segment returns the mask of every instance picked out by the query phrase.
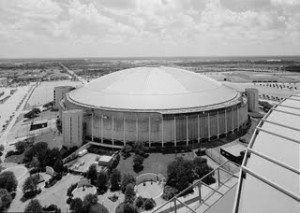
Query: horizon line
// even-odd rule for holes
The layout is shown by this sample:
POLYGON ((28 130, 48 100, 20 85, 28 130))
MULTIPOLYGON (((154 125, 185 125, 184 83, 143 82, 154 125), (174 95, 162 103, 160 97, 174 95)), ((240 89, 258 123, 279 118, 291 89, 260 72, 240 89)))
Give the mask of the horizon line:
POLYGON ((257 58, 270 57, 277 57, 275 58, 282 57, 300 57, 300 53, 299 55, 239 55, 226 55, 228 56, 222 55, 200 56, 88 56, 60 57, 51 57, 53 56, 45 57, 14 57, 10 58, 6 57, 0 57, 0 60, 21 60, 38 59, 42 60, 43 59, 98 59, 96 58, 103 59, 123 59, 138 58, 142 59, 147 58, 158 58, 156 59, 162 58, 160 59, 167 58, 238 58, 236 57, 244 58, 259 57, 257 58))

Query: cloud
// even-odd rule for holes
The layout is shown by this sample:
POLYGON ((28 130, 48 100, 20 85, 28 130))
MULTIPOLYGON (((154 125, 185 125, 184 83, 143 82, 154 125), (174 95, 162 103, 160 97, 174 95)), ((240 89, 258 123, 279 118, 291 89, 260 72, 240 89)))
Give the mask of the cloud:
MULTIPOLYGON (((265 45, 265 50, 261 49, 266 54, 270 52, 267 47, 274 45, 279 55, 282 47, 278 44, 284 44, 289 51, 294 52, 294 48, 299 46, 300 17, 299 13, 300 1, 296 0, 169 0, 71 0, 64 1, 55 0, 0 0, 0 45, 5 44, 6 48, 15 54, 18 47, 17 43, 21 43, 38 51, 40 46, 51 47, 49 53, 54 54, 54 48, 66 54, 75 55, 73 48, 85 54, 89 53, 93 56, 107 56, 101 48, 105 47, 109 55, 134 55, 145 54, 154 55, 155 53, 169 55, 175 54, 184 55, 199 54, 197 55, 213 54, 217 55, 224 54, 246 54, 254 51, 265 45), (8 40, 12 44, 6 44, 8 40)), ((45 49, 45 57, 47 54, 47 49, 45 49)))

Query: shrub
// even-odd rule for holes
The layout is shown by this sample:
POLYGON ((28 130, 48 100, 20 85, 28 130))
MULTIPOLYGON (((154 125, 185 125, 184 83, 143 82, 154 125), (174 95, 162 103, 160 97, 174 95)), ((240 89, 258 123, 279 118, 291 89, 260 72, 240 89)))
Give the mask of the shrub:
POLYGON ((107 188, 107 174, 105 172, 101 171, 98 176, 97 185, 98 189, 100 193, 101 194, 106 192, 107 188))
POLYGON ((137 154, 134 156, 133 163, 133 167, 134 171, 138 173, 138 172, 142 171, 144 167, 143 168, 143 163, 144 159, 141 155, 137 154))
POLYGON ((61 213, 61 209, 56 206, 57 205, 52 204, 51 205, 43 207, 43 211, 45 212, 60 213, 61 213))
POLYGON ((32 175, 40 172, 46 172, 46 168, 45 167, 42 167, 38 168, 32 168, 30 171, 29 169, 29 173, 32 175))
POLYGON ((67 204, 71 204, 73 199, 70 197, 68 197, 66 201, 67 204))
POLYGON ((132 147, 130 145, 126 144, 123 148, 122 151, 122 155, 125 159, 126 158, 130 157, 131 154, 129 153, 132 151, 132 147))
POLYGON ((13 172, 9 171, 4 172, 0 173, 0 188, 6 189, 9 192, 16 191, 16 190, 18 183, 18 182, 13 172))
POLYGON ((28 146, 29 145, 25 142, 21 141, 19 143, 18 141, 15 145, 16 149, 18 154, 22 154, 28 146))
POLYGON ((178 190, 177 189, 167 185, 167 186, 164 187, 164 189, 163 193, 162 198, 166 200, 170 200, 172 198, 178 193, 178 190))
MULTIPOLYGON (((112 161, 112 163, 110 167, 111 170, 116 168, 118 166, 119 162, 119 158, 115 157, 114 157, 112 161)), ((118 156, 119 156, 119 155, 118 154, 118 156)))
POLYGON ((42 207, 40 203, 37 199, 33 199, 35 200, 31 200, 26 207, 24 211, 26 213, 39 213, 43 211, 42 207))
POLYGON ((15 151, 11 150, 7 152, 5 156, 5 158, 7 158, 13 155, 15 155, 15 151))
POLYGON ((120 171, 116 169, 113 169, 110 176, 111 189, 112 191, 117 190, 119 190, 120 187, 121 175, 120 171))
POLYGON ((138 196, 135 202, 135 206, 138 208, 141 208, 144 204, 144 197, 143 199, 140 195, 139 198, 138 196))
POLYGON ((67 191, 67 196, 73 196, 72 191, 73 193, 73 191, 77 186, 78 185, 76 182, 75 184, 71 184, 67 191))
POLYGON ((132 202, 134 201, 135 195, 134 185, 130 183, 131 184, 127 184, 126 189, 124 195, 125 193, 125 202, 133 203, 132 202))
POLYGON ((62 148, 61 153, 62 158, 64 158, 68 156, 78 149, 78 148, 79 147, 76 146, 72 147, 68 149, 64 147, 62 148))
POLYGON ((153 209, 155 205, 155 201, 151 198, 150 199, 146 199, 144 203, 144 208, 146 211, 149 210, 153 209))
POLYGON ((1 212, 5 209, 6 209, 10 206, 10 202, 11 203, 13 198, 12 197, 10 193, 5 189, 0 189, 0 212, 1 212))
POLYGON ((124 174, 122 178, 121 189, 122 192, 124 193, 126 189, 126 186, 131 183, 134 184, 136 183, 134 182, 136 182, 134 177, 130 174, 124 174))

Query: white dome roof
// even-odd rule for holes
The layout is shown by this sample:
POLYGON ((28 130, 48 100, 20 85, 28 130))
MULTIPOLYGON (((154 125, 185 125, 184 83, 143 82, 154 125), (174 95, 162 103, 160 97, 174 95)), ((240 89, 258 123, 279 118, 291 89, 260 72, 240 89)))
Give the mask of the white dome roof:
POLYGON ((215 80, 209 78, 203 75, 181 69, 166 67, 140 67, 123 70, 109 74, 94 80, 82 87, 78 89, 71 91, 68 95, 69 100, 78 104, 98 108, 107 108, 145 110, 164 110, 201 107, 205 107, 224 103, 230 101, 239 97, 238 92, 227 87, 215 80))

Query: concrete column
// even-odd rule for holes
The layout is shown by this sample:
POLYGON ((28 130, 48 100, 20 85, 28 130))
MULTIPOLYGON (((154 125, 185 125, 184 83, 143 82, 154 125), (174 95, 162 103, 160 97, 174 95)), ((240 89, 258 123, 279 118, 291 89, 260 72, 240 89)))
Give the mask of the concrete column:
POLYGON ((217 138, 219 138, 220 133, 219 128, 220 130, 219 123, 219 112, 217 112, 217 138))
POLYGON ((125 131, 126 127, 126 119, 124 115, 123 120, 123 143, 125 147, 126 143, 126 135, 125 131))
POLYGON ((234 120, 233 116, 234 118, 233 113, 234 115, 232 108, 231 110, 231 115, 232 119, 231 117, 232 125, 232 130, 231 131, 233 132, 235 128, 234 127, 234 120))
POLYGON ((186 145, 188 145, 189 138, 188 131, 189 130, 188 127, 188 116, 186 116, 186 145))
POLYGON ((198 192, 199 196, 198 195, 199 199, 199 203, 202 203, 202 197, 201 186, 201 182, 199 182, 198 186, 197 184, 198 188, 198 192))
POLYGON ((113 146, 114 144, 114 136, 113 138, 114 134, 113 135, 114 131, 114 118, 112 115, 112 117, 111 120, 112 118, 111 125, 111 139, 113 146))
POLYGON ((148 120, 148 138, 149 146, 150 148, 151 140, 151 119, 149 115, 148 120))
POLYGON ((177 146, 177 142, 176 135, 177 131, 176 133, 176 118, 174 115, 174 140, 175 146, 177 146))
POLYGON ((162 147, 164 147, 164 127, 163 129, 164 124, 163 119, 163 115, 161 118, 161 137, 162 143, 162 147))
POLYGON ((240 112, 239 114, 240 110, 240 108, 241 107, 237 106, 237 121, 238 129, 240 129, 240 123, 239 116, 240 112))
POLYGON ((226 107, 225 109, 225 130, 226 136, 228 131, 227 128, 227 120, 226 107))
POLYGON ((138 140, 138 117, 136 115, 136 143, 138 140))
POLYGON ((199 113, 197 116, 197 124, 198 130, 197 128, 198 136, 198 145, 200 142, 200 138, 201 140, 200 133, 200 122, 199 113))
POLYGON ((221 184, 220 175, 220 171, 221 170, 217 169, 217 181, 219 188, 221 184))
POLYGON ((210 133, 210 117, 208 112, 208 139, 209 141, 211 136, 210 133))
POLYGON ((103 122, 103 115, 101 115, 101 143, 103 143, 103 135, 104 131, 103 122))
POLYGON ((91 138, 93 142, 94 140, 94 111, 92 111, 92 115, 91 124, 91 138))
POLYGON ((177 213, 177 210, 176 199, 174 199, 174 213, 177 213))

